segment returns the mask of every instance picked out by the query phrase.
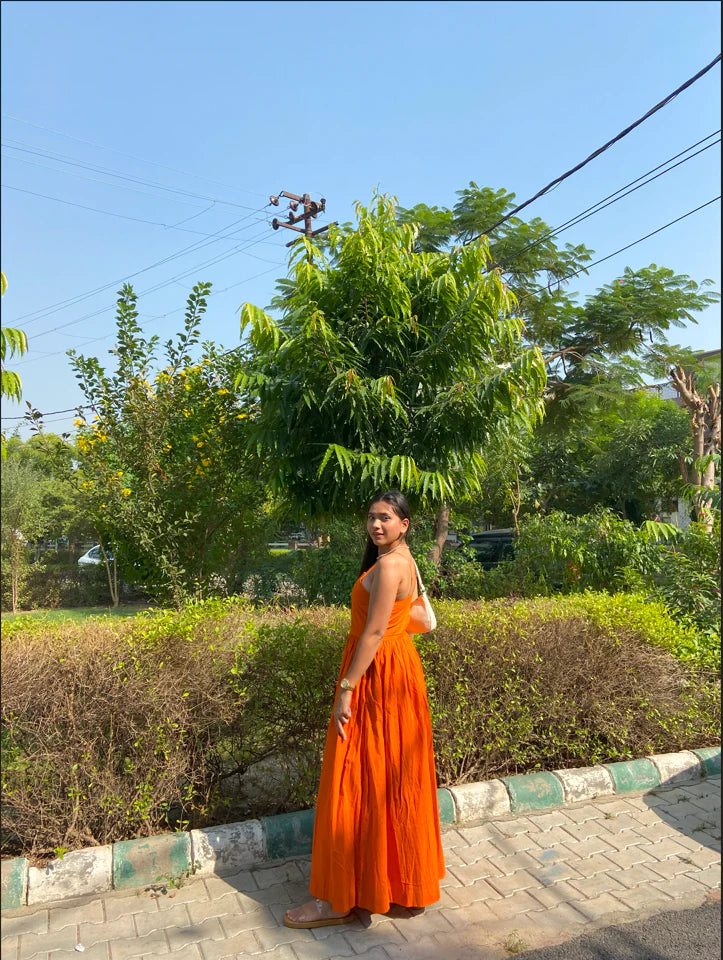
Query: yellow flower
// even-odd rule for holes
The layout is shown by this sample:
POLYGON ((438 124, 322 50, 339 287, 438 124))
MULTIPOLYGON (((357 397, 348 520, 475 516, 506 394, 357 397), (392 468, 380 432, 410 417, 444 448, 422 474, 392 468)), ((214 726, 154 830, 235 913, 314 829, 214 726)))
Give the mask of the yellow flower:
POLYGON ((189 383, 185 383, 184 386, 184 388, 188 391, 192 390, 191 389, 191 385, 189 383))
POLYGON ((86 423, 85 419, 77 418, 73 421, 73 426, 84 426, 87 424, 86 423))
POLYGON ((132 492, 130 488, 123 488, 121 492, 124 497, 130 496, 132 492))
POLYGON ((204 442, 202 441, 197 441, 196 444, 197 448, 200 448, 204 446, 204 442))
POLYGON ((237 414, 236 419, 243 419, 247 418, 247 415, 244 413, 240 413, 242 414, 237 414))
POLYGON ((225 395, 229 393, 228 389, 222 388, 217 391, 219 395, 225 395))
POLYGON ((208 467, 211 463, 211 459, 207 458, 203 458, 201 462, 204 467, 208 467))
POLYGON ((187 409, 183 409, 183 413, 184 417, 188 418, 190 416, 190 412, 187 409))

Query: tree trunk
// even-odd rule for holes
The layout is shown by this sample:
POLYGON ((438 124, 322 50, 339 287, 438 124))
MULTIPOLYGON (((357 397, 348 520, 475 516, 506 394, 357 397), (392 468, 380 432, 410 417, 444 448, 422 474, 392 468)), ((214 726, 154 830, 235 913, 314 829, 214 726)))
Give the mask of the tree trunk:
POLYGON ((99 538, 103 558, 106 571, 111 599, 113 608, 119 607, 119 596, 117 570, 117 562, 115 556, 113 556, 112 571, 105 548, 103 544, 102 538, 99 538))
POLYGON ((429 554, 429 559, 435 563, 437 567, 441 567, 441 560, 448 533, 449 525, 450 507, 444 502, 440 507, 435 518, 434 533, 435 543, 429 554))
POLYGON ((694 374, 687 374, 682 367, 677 366, 671 373, 672 381, 691 417, 690 424, 694 450, 694 467, 690 481, 686 475, 686 471, 682 471, 684 481, 691 482, 697 489, 693 498, 696 519, 705 526, 708 532, 712 532, 713 520, 708 504, 708 497, 715 487, 715 467, 713 463, 708 464, 702 472, 696 468, 695 462, 703 458, 721 451, 721 407, 720 384, 714 384, 708 388, 707 397, 701 396, 696 389, 694 374))

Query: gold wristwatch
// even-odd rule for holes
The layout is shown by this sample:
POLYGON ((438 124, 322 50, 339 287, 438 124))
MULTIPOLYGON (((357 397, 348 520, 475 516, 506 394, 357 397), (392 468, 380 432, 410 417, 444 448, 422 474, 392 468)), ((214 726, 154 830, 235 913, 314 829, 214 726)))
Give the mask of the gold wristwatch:
POLYGON ((346 691, 353 691, 354 687, 346 678, 343 678, 340 683, 340 689, 346 691))

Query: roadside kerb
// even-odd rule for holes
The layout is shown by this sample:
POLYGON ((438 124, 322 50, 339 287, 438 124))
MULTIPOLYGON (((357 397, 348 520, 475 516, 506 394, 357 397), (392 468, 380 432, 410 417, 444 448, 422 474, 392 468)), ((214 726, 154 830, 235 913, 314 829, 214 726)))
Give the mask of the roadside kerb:
MULTIPOLYGON (((273 860, 310 854, 313 833, 314 809, 209 828, 128 841, 72 852, 42 868, 31 867, 25 858, 1 861, 2 910, 122 889, 132 888, 193 874, 199 876, 225 876, 273 860)), ((582 768, 523 774, 437 790, 441 825, 457 824, 558 808, 603 796, 646 792, 658 787, 698 781, 703 777, 721 775, 721 747, 708 747, 582 768)))

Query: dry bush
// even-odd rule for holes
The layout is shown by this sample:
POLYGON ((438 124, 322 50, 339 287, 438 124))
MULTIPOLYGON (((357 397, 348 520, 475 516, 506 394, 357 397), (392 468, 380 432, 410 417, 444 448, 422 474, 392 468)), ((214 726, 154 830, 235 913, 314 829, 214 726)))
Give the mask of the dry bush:
POLYGON ((438 779, 444 785, 543 769, 554 769, 620 760, 720 742, 719 685, 706 681, 663 649, 652 644, 640 628, 616 623, 614 629, 584 615, 584 603, 578 598, 553 601, 504 601, 440 604, 438 614, 442 625, 432 637, 418 638, 427 677, 434 728, 438 779))
MULTIPOLYGON (((13 627, 3 635, 2 716, 3 758, 2 854, 48 858, 56 851, 302 808, 314 804, 324 740, 349 614, 339 608, 258 611, 233 601, 211 601, 182 611, 142 614, 132 620, 13 627)), ((436 605, 440 625, 433 635, 416 638, 427 677, 440 785, 535 770, 592 764, 719 742, 720 712, 716 686, 655 644, 667 629, 663 619, 606 621, 598 597, 586 615, 584 597, 554 601, 441 602, 436 605)))
POLYGON ((208 793, 213 777, 213 742, 234 717, 225 679, 172 639, 156 645, 151 655, 134 645, 131 628, 101 623, 67 627, 43 636, 12 638, 3 651, 2 700, 3 722, 3 780, 2 851, 44 858, 58 847, 67 849, 149 835, 184 817, 184 807, 197 807, 208 793))

